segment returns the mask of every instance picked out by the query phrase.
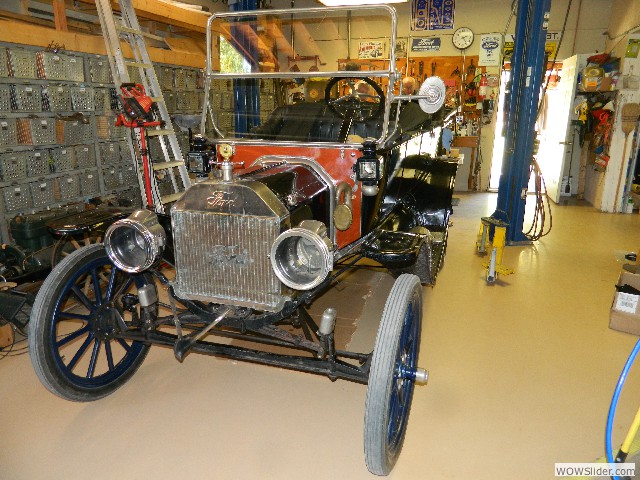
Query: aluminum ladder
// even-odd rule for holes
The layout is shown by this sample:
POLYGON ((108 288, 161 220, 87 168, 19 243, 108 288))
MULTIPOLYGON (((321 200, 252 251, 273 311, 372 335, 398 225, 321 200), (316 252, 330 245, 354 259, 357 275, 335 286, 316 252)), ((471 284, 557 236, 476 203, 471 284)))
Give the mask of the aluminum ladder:
MULTIPOLYGON (((95 0, 107 51, 108 60, 118 94, 123 83, 131 83, 128 67, 138 68, 142 84, 153 101, 157 103, 160 118, 165 126, 145 129, 148 139, 158 137, 164 158, 158 162, 151 162, 151 182, 155 211, 159 213, 167 213, 168 205, 178 199, 191 184, 180 147, 168 112, 156 73, 145 44, 145 37, 162 40, 162 38, 142 31, 132 4, 132 0, 118 0, 121 13, 121 22, 116 20, 109 0, 95 0), (172 193, 161 196, 156 179, 156 174, 168 175, 172 186, 172 193), (134 56, 133 60, 124 58, 120 41, 121 37, 130 46, 134 56)), ((143 206, 147 206, 144 182, 137 159, 136 150, 132 138, 128 135, 127 140, 138 176, 143 206)), ((136 129, 136 137, 140 145, 140 130, 136 129)))

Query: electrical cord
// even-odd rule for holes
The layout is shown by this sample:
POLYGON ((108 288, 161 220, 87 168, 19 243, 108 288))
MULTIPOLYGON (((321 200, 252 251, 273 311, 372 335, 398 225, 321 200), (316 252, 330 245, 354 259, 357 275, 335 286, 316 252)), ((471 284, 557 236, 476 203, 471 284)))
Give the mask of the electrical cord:
POLYGON ((524 235, 531 241, 536 241, 550 233, 552 226, 552 213, 550 201, 547 192, 546 185, 539 166, 535 158, 533 158, 530 169, 530 176, 534 174, 535 196, 536 198, 533 223, 530 228, 524 235), (545 232, 547 213, 549 218, 548 227, 545 232))
MULTIPOLYGON (((539 165, 534 157, 531 162, 530 175, 534 175, 535 197, 535 203, 534 218, 530 229, 523 234, 531 241, 535 241, 550 233, 552 226, 552 217, 550 201, 547 193, 546 184, 539 165), (549 221, 548 227, 545 232, 545 226, 548 211, 549 221)), ((560 37, 552 63, 554 67, 564 38, 567 24, 573 0, 569 0, 562 27, 560 37)), ((548 87, 550 83, 551 75, 549 74, 542 90, 536 113, 536 122, 540 117, 545 97, 548 87)))

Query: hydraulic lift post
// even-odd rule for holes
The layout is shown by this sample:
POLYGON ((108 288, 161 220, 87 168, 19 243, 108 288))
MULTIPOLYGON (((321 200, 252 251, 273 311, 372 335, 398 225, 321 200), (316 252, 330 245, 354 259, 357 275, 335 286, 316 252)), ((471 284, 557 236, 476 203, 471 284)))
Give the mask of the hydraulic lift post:
POLYGON ((523 225, 528 184, 535 137, 534 127, 536 122, 540 91, 543 75, 546 69, 545 60, 545 44, 549 18, 550 0, 518 0, 514 49, 511 58, 511 86, 507 101, 506 135, 503 162, 499 183, 497 207, 492 217, 507 223, 507 245, 529 241, 523 232, 523 225))

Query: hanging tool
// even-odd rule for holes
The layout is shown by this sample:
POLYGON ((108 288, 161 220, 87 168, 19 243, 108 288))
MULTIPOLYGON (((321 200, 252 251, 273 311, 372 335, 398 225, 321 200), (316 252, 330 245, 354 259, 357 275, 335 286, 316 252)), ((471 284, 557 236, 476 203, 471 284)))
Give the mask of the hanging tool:
POLYGON ((417 81, 421 84, 424 80, 424 62, 420 60, 419 65, 418 77, 417 81))
MULTIPOLYGON (((142 197, 143 206, 153 205, 157 213, 167 212, 168 204, 177 200, 190 185, 190 181, 181 150, 167 110, 162 91, 145 43, 145 37, 162 41, 162 38, 142 31, 131 0, 118 0, 120 15, 116 21, 110 0, 96 0, 96 5, 103 35, 110 67, 117 90, 121 90, 121 85, 131 85, 130 77, 128 68, 137 68, 140 74, 142 90, 137 91, 150 99, 156 105, 158 124, 154 126, 146 125, 144 134, 149 137, 157 137, 164 157, 162 161, 152 164, 152 159, 147 158, 149 169, 159 175, 169 175, 173 193, 161 196, 155 177, 150 171, 149 180, 155 201, 149 203, 146 195, 142 197), (133 52, 134 60, 125 59, 121 43, 121 36, 133 52)), ((137 170, 136 150, 132 139, 128 137, 127 142, 137 170)), ((139 177, 140 191, 147 190, 144 179, 139 177)), ((144 110, 147 101, 139 97, 138 104, 144 110)), ((141 132, 137 130, 138 142, 142 144, 141 132)), ((132 98, 137 95, 132 92, 132 98)))
MULTIPOLYGON (((625 136, 623 152, 618 182, 617 185, 614 206, 614 212, 618 210, 618 202, 622 180, 626 172, 627 166, 627 141, 630 133, 633 132, 636 127, 640 113, 640 104, 636 103, 628 103, 622 106, 622 121, 621 128, 625 136)), ((621 208, 624 202, 620 202, 620 206, 621 208)))
POLYGON ((435 61, 431 63, 431 76, 435 76, 436 68, 436 63, 435 61))
POLYGON ((138 136, 140 143, 140 154, 143 167, 144 177, 144 186, 147 205, 153 209, 154 206, 152 183, 152 164, 147 145, 147 138, 146 129, 152 127, 164 127, 164 122, 157 119, 158 110, 157 103, 152 100, 146 93, 144 88, 141 84, 131 83, 122 83, 120 86, 121 92, 120 96, 122 107, 122 111, 117 117, 115 125, 128 127, 134 129, 138 129, 138 136))

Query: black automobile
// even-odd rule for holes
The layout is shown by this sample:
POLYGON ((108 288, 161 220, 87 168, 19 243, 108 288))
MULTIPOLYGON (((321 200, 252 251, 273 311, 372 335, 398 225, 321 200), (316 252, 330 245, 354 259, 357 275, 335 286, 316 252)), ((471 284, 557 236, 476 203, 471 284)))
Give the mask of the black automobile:
POLYGON ((422 311, 422 285, 433 285, 444 261, 456 162, 436 156, 445 93, 443 81, 435 77, 425 79, 416 95, 402 94, 395 59, 396 13, 391 7, 362 7, 238 12, 212 15, 208 25, 208 60, 204 75, 206 100, 199 131, 185 160, 195 183, 163 214, 144 208, 110 225, 102 243, 90 244, 65 257, 46 279, 35 301, 29 327, 30 354, 38 377, 51 392, 73 401, 94 401, 114 392, 139 369, 151 345, 171 347, 180 362, 191 352, 217 355, 368 384, 364 423, 365 457, 368 470, 381 476, 390 473, 402 447, 415 383, 425 383, 428 374, 418 366, 422 311), (307 309, 320 294, 338 284, 346 273, 364 264, 383 266, 397 278, 388 296, 372 353, 338 350, 333 336, 337 310, 328 307, 317 325, 307 309), (239 55, 234 62, 218 61, 220 35, 239 55), (220 105, 221 90, 232 84, 235 101, 233 116, 220 105), (388 41, 355 42, 351 38, 366 36, 364 29, 388 41), (242 340, 240 347, 227 339, 242 340), (266 46, 264 34, 274 42, 266 46))

